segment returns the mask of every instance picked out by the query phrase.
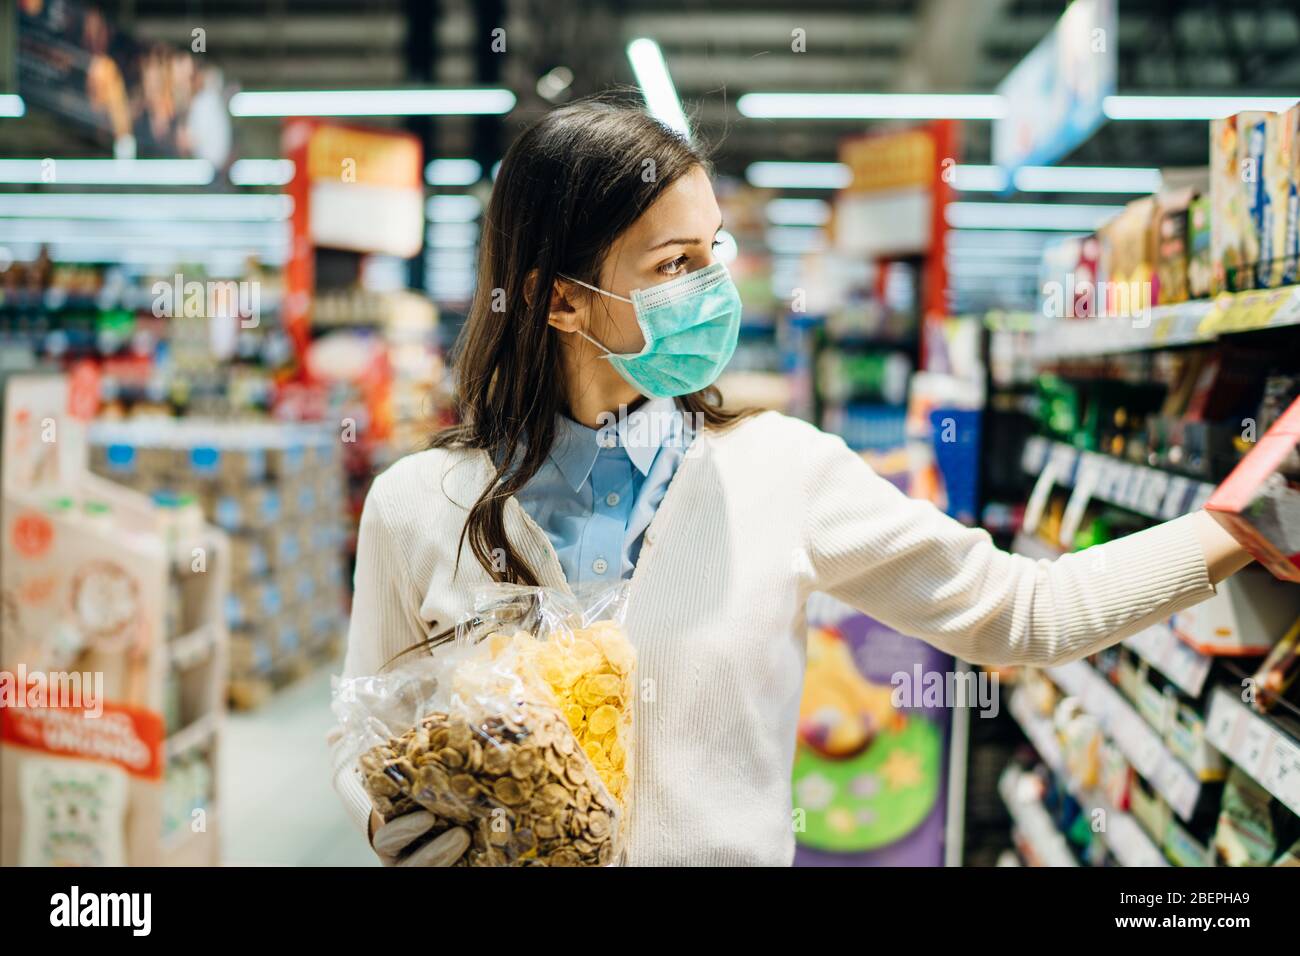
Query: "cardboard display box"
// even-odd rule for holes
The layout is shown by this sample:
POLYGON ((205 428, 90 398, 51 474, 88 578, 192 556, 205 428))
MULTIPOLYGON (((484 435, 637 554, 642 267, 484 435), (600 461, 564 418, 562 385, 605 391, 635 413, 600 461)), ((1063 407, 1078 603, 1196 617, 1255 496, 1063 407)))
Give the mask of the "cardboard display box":
POLYGON ((1216 490, 1205 508, 1265 567, 1280 579, 1300 583, 1300 490, 1279 470, 1300 444, 1300 399, 1296 399, 1216 490))

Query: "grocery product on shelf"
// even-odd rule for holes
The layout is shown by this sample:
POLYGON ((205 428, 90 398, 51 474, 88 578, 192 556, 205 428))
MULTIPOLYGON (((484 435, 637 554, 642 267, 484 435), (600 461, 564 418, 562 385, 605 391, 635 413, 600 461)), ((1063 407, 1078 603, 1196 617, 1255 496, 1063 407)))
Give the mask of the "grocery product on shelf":
POLYGON ((1234 768, 1228 777, 1214 838, 1214 848, 1221 861, 1228 866, 1268 866, 1300 833, 1300 819, 1279 805, 1268 792, 1239 769, 1234 768))
POLYGON ((1214 280, 1212 292, 1255 288, 1255 270, 1260 258, 1261 243, 1257 218, 1262 181, 1268 174, 1262 170, 1267 138, 1267 112, 1249 111, 1210 121, 1211 209, 1211 255, 1214 280))
POLYGON ((1300 398, 1296 398, 1260 439, 1253 450, 1241 461, 1207 503, 1207 510, 1229 530, 1256 559, 1279 578, 1300 583, 1300 473, 1292 467, 1300 442, 1300 398))
POLYGON ((139 420, 96 424, 91 428, 92 467, 100 474, 165 499, 178 495, 194 499, 212 522, 230 535, 232 590, 222 609, 230 629, 229 697, 234 706, 257 707, 273 689, 334 658, 341 646, 346 582, 344 562, 346 505, 340 441, 329 426, 266 422, 235 425, 203 420, 139 420))
POLYGON ((1269 652, 1254 675, 1255 694, 1253 704, 1258 711, 1265 714, 1274 708, 1295 682, 1297 676, 1300 672, 1300 616, 1296 622, 1269 652))

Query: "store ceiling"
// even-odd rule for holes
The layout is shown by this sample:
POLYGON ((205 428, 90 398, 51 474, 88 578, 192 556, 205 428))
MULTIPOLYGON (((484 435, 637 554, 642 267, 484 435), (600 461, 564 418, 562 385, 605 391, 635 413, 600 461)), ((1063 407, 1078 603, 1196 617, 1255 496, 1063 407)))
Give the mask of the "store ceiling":
MULTIPOLYGON (((560 64, 574 71, 574 96, 632 83, 624 46, 637 35, 658 39, 681 96, 705 139, 715 145, 720 171, 738 174, 755 160, 831 160, 841 136, 863 130, 863 122, 748 120, 736 113, 735 98, 749 91, 989 91, 1044 36, 1066 5, 1058 0, 810 0, 801 3, 727 0, 704 3, 663 0, 369 0, 361 4, 348 0, 117 0, 101 4, 115 24, 138 35, 186 47, 196 26, 206 30, 207 54, 243 89, 378 87, 419 82, 425 69, 435 85, 498 83, 516 92, 520 104, 505 120, 435 119, 437 152, 448 157, 498 152, 516 128, 550 105, 535 91, 538 77, 560 64), (408 12, 433 9, 430 44, 408 53, 408 12), (493 25, 505 28, 506 54, 485 52, 493 25), (791 52, 791 30, 805 30, 806 53, 791 52)), ((1120 0, 1120 87, 1123 92, 1284 93, 1300 88, 1300 6, 1290 1, 1120 0)), ((1124 124, 1105 127, 1066 161, 1120 165, 1201 165, 1207 160, 1204 124, 1124 124)), ((91 155, 97 147, 36 112, 0 128, 0 152, 6 155, 91 155)), ((277 152, 278 123, 273 120, 238 120, 237 144, 244 156, 270 156, 277 152)), ((964 161, 982 163, 989 159, 990 123, 965 124, 964 161)))

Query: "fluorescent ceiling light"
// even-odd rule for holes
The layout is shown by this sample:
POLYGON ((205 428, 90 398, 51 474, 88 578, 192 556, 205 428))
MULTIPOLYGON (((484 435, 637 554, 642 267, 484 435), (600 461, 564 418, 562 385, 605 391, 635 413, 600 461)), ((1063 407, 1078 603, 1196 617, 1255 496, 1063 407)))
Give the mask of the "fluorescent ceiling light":
POLYGON ((953 188, 961 192, 1002 192, 1006 185, 1005 173, 999 166, 962 164, 954 167, 953 188))
POLYGON ((508 90, 496 88, 468 89, 442 89, 251 91, 238 92, 230 99, 230 115, 241 117, 321 116, 467 115, 506 114, 515 106, 515 95, 508 90))
POLYGON ((429 220, 435 222, 470 222, 478 218, 482 206, 476 197, 469 195, 436 195, 429 198, 426 203, 426 215, 429 220))
POLYGON ((1046 243, 1056 241, 1063 237, 1055 235, 1047 235, 1041 232, 1029 231, 964 229, 954 229, 949 232, 946 246, 950 248, 977 247, 981 248, 993 245, 1000 247, 1014 247, 1041 249, 1046 243))
POLYGON ((824 231, 818 228, 782 226, 769 228, 765 232, 765 244, 774 253, 796 255, 805 253, 823 251, 826 247, 826 236, 824 231))
POLYGON ((0 183, 13 184, 77 185, 132 185, 199 186, 211 184, 215 174, 212 163, 201 159, 163 159, 143 160, 46 158, 42 159, 0 159, 0 183))
POLYGON ((25 115, 25 104, 21 96, 14 94, 0 94, 0 118, 19 118, 25 115))
POLYGON ((452 159, 446 158, 430 160, 425 169, 425 183, 435 186, 467 186, 478 182, 482 174, 481 166, 477 161, 470 159, 452 159))
POLYGON ((746 169, 746 179, 751 185, 761 188, 775 188, 842 189, 851 182, 851 172, 845 164, 838 163, 794 162, 755 162, 746 169))
POLYGON ((689 141, 691 137, 688 124, 659 46, 653 39, 640 38, 632 41, 627 48, 627 55, 650 114, 662 123, 683 136, 689 141))
POLYGON ((235 185, 246 186, 283 186, 291 182, 295 171, 294 161, 286 159, 239 159, 231 165, 229 176, 230 182, 235 185))
POLYGON ((1016 189, 1026 192, 1052 192, 1123 193, 1143 194, 1156 192, 1161 188, 1162 180, 1160 170, 1156 168, 1127 167, 1029 166, 1017 170, 1013 179, 1016 189))
POLYGON ((1008 115, 1004 97, 996 94, 839 93, 749 93, 738 98, 737 107, 742 115, 753 118, 776 119, 999 119, 1008 115))
POLYGON ((0 242, 65 242, 97 241, 149 246, 193 247, 243 245, 277 245, 288 241, 287 233, 282 224, 269 222, 244 222, 204 223, 202 229, 191 223, 170 223, 162 227, 152 220, 90 221, 74 219, 0 219, 0 242))
POLYGON ((1015 246, 1005 247, 992 246, 980 247, 973 246, 948 249, 947 254, 948 261, 955 261, 1020 260, 1040 262, 1045 248, 1041 245, 1035 248, 1023 248, 1015 246))
MULTIPOLYGON (((1014 178, 1014 188, 1023 192, 1067 192, 1145 194, 1157 192, 1162 184, 1160 170, 1155 168, 1126 167, 1028 166, 1018 169, 1014 178)), ((1005 172, 998 166, 962 164, 956 167, 953 185, 958 192, 1002 192, 1006 187, 1005 172)))
POLYGON ((1297 97, 1111 95, 1103 99, 1103 111, 1107 118, 1114 120, 1147 120, 1151 121, 1206 120, 1225 117, 1241 111, 1254 110, 1277 112, 1286 110, 1297 102, 1297 97))
POLYGON ((806 199, 778 198, 768 202, 765 208, 765 213, 768 221, 776 225, 807 225, 818 226, 823 225, 829 220, 831 211, 830 206, 826 201, 819 199, 806 199))
POLYGON ((959 229, 1003 229, 1069 231, 1093 230, 1126 207, 1119 205, 1099 205, 977 202, 956 202, 946 205, 946 220, 951 227, 959 229))
POLYGON ((222 195, 200 194, 102 193, 0 193, 0 216, 41 219, 57 218, 86 219, 193 221, 283 221, 293 213, 293 199, 286 195, 244 194, 222 195))
POLYGON ((479 232, 477 224, 473 222, 440 221, 430 224, 426 231, 427 246, 439 248, 466 248, 475 246, 478 240, 479 232))

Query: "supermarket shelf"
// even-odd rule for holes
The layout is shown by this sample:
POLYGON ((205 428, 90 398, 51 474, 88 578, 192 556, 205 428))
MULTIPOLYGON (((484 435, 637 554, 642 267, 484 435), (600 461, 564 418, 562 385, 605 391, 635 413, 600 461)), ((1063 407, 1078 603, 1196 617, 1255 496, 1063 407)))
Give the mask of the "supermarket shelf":
POLYGON ((1211 658, 1200 653, 1180 638, 1167 621, 1152 626, 1127 639, 1124 643, 1141 658, 1171 681, 1190 697, 1199 697, 1202 691, 1212 663, 1211 658))
POLYGON ((1151 467, 1126 462, 1107 455, 1077 449, 1064 443, 1052 441, 1036 435, 1026 442, 1021 461, 1024 472, 1039 476, 1050 463, 1054 465, 1055 483, 1064 487, 1073 487, 1087 475, 1090 482, 1096 474, 1091 497, 1159 521, 1169 520, 1199 509, 1214 491, 1213 484, 1151 467))
POLYGON ((1021 837, 1029 846, 1033 855, 1043 866, 1056 867, 1077 867, 1078 863, 1067 842, 1056 826, 1040 800, 1019 798, 1016 793, 1016 783, 1023 772, 1014 767, 1007 767, 999 780, 998 789, 1021 837))
POLYGON ((1275 722, 1254 712, 1229 690, 1217 686, 1213 692, 1206 722, 1206 735, 1209 742, 1293 812, 1300 815, 1300 739, 1284 730, 1275 722))
POLYGON ((1148 350, 1214 341, 1221 335, 1300 325, 1300 285, 1271 290, 1256 290, 1226 294, 1212 300, 1199 300, 1154 307, 1147 316, 1067 320, 1056 322, 1034 335, 1033 353, 1036 360, 1045 361, 1148 350))
POLYGON ((200 627, 186 634, 174 638, 167 642, 169 658, 172 665, 181 669, 186 669, 208 658, 219 637, 220 629, 216 624, 209 624, 200 627))
POLYGON ((166 759, 171 760, 187 750, 205 742, 216 734, 219 726, 218 714, 210 712, 167 738, 164 745, 166 759))
POLYGON ((1098 791, 1081 788, 1068 775, 1055 733, 1049 719, 1035 714, 1024 694, 1014 693, 1008 703, 1008 711, 1027 736, 1044 762, 1060 779, 1064 780, 1071 793, 1080 804, 1090 809, 1103 809, 1107 827, 1100 835, 1106 842, 1113 856, 1124 866, 1170 866, 1169 862, 1138 822, 1129 813, 1117 809, 1098 791))
POLYGON ((1183 821, 1190 820, 1200 794, 1201 782, 1194 773, 1167 749, 1160 735, 1143 719, 1126 699, 1086 662, 1076 661, 1068 664, 1045 669, 1045 673, 1065 692, 1079 698, 1087 711, 1098 719, 1104 733, 1111 738, 1132 766, 1169 804, 1183 821))

